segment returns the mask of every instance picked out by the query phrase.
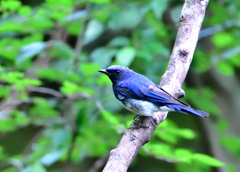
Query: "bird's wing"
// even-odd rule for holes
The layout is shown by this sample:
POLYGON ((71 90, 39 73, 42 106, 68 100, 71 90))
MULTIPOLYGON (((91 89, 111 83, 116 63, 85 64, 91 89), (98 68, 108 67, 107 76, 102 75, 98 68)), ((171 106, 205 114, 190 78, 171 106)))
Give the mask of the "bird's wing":
POLYGON ((116 93, 121 95, 123 97, 128 98, 132 98, 134 99, 148 101, 153 103, 157 103, 161 105, 170 104, 181 105, 190 106, 185 103, 175 98, 155 84, 151 82, 149 86, 149 83, 147 82, 139 82, 129 81, 124 82, 119 83, 116 89, 116 93))

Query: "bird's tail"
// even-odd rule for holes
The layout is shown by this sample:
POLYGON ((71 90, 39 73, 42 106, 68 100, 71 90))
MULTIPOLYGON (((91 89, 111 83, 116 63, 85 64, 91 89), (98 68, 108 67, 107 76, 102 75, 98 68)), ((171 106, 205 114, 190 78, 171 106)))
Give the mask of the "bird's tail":
POLYGON ((209 115, 208 113, 189 107, 191 106, 176 105, 169 105, 167 106, 175 111, 186 114, 192 114, 197 115, 201 117, 208 117, 209 115))

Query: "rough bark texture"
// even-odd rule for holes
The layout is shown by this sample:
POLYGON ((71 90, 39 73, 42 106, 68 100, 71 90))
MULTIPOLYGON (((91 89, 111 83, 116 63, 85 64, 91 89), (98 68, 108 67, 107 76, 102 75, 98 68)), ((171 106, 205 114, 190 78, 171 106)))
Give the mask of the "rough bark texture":
MULTIPOLYGON (((197 43, 200 30, 205 13, 206 8, 209 0, 186 0, 183 6, 179 21, 179 25, 178 32, 170 59, 167 69, 160 82, 160 86, 167 91, 172 95, 178 98, 180 97, 184 97, 185 94, 181 87, 181 86, 184 81, 191 63, 195 49, 197 43)), ((143 145, 149 141, 151 136, 159 124, 164 121, 167 115, 167 112, 158 112, 153 115, 153 120, 146 117, 142 124, 150 128, 128 129, 121 139, 118 145, 115 149, 111 150, 109 158, 107 163, 103 171, 106 172, 125 172, 137 154, 139 150, 143 145)), ((132 126, 136 125, 133 122, 132 126)))

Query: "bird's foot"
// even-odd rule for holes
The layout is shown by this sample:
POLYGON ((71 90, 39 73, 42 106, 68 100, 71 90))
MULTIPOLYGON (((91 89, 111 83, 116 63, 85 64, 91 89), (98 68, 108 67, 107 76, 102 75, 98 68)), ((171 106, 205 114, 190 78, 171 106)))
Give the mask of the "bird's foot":
POLYGON ((135 126, 131 126, 127 129, 134 129, 145 128, 149 128, 149 126, 146 126, 142 125, 143 119, 146 117, 141 115, 137 115, 132 119, 134 119, 133 124, 135 126))
POLYGON ((136 115, 133 119, 134 120, 138 119, 136 118, 141 118, 140 115, 136 115))
POLYGON ((133 129, 145 128, 149 128, 149 126, 145 126, 140 124, 140 125, 135 126, 131 126, 127 129, 132 129, 135 130, 133 129))

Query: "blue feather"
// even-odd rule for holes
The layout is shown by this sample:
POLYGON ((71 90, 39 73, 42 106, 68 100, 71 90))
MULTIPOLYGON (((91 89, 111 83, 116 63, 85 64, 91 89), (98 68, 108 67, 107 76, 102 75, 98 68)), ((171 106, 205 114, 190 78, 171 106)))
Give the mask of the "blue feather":
POLYGON ((126 67, 118 65, 113 65, 115 66, 111 66, 105 70, 99 70, 99 71, 108 75, 111 80, 113 84, 113 90, 116 98, 121 101, 125 108, 135 113, 139 113, 142 115, 150 116, 154 112, 158 110, 166 109, 180 112, 186 114, 193 114, 202 117, 208 117, 208 113, 195 109, 191 108, 190 106, 183 102, 175 98, 168 93, 150 80, 146 77, 133 71, 126 67), (167 108, 160 108, 162 107, 169 107, 167 108), (146 107, 143 106, 148 106, 146 107))

